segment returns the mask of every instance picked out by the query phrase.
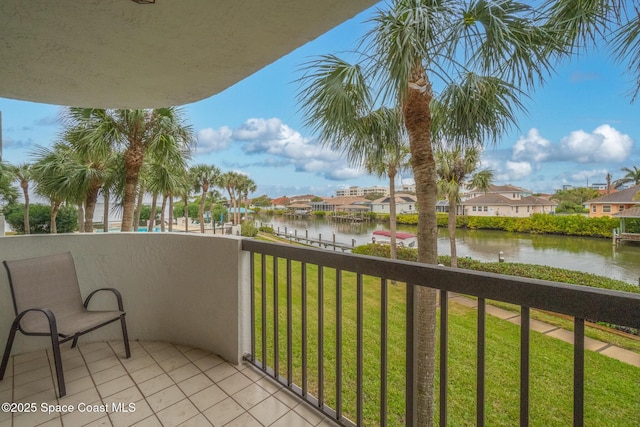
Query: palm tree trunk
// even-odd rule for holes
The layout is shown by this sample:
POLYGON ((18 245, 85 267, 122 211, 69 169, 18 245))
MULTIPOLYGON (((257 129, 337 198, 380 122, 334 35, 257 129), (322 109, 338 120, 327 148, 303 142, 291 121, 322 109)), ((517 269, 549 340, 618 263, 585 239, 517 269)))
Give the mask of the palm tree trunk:
POLYGON ((185 232, 188 232, 189 230, 189 223, 188 204, 188 194, 185 194, 184 197, 184 212, 185 228, 185 232))
MULTIPOLYGON (((429 264, 437 264, 437 224, 435 207, 437 200, 437 183, 435 161, 431 141, 431 120, 430 103, 433 97, 431 85, 427 78, 424 68, 418 63, 414 67, 406 97, 402 107, 410 145, 412 167, 416 184, 418 219, 418 261, 429 264)), ((436 345, 436 304, 437 292, 433 289, 417 285, 414 289, 414 305, 416 335, 414 346, 416 361, 417 382, 416 386, 417 424, 422 427, 430 427, 434 425, 434 392, 436 345)))
POLYGON ((103 212, 103 232, 108 232, 109 230, 109 191, 103 189, 103 205, 104 203, 103 212))
POLYGON ((204 220, 204 210, 206 199, 206 195, 208 190, 208 186, 204 185, 202 187, 202 194, 199 206, 199 212, 200 230, 203 235, 205 233, 204 220))
POLYGON ((397 226, 397 212, 395 198, 395 182, 396 170, 393 165, 389 165, 389 170, 388 174, 389 178, 390 190, 390 216, 389 214, 390 222, 390 259, 397 259, 397 240, 396 236, 397 226))
POLYGON ((61 201, 52 201, 51 207, 50 226, 50 233, 53 234, 57 234, 57 223, 56 225, 57 214, 59 210, 61 203, 61 201))
POLYGON ((80 202, 78 205, 78 228, 79 232, 84 232, 84 205, 80 202))
POLYGON ((24 234, 30 234, 29 208, 30 202, 28 188, 28 181, 22 180, 20 185, 23 191, 24 199, 25 200, 24 207, 24 234))
POLYGON ((457 268, 457 261, 456 238, 455 234, 456 230, 456 213, 457 205, 455 197, 450 197, 449 203, 448 222, 448 230, 450 243, 451 261, 451 267, 457 268))
POLYGON ((98 196, 99 190, 101 186, 99 183, 93 183, 87 193, 85 203, 85 213, 84 228, 84 232, 89 233, 93 233, 93 219, 97 200, 98 196))
POLYGON ((166 207, 168 195, 164 194, 163 193, 161 208, 160 216, 160 220, 161 232, 165 232, 165 218, 164 214, 166 207))
POLYGON ((158 194, 154 193, 152 197, 152 201, 149 220, 148 224, 148 228, 147 230, 148 232, 152 232, 154 228, 155 224, 155 217, 157 202, 157 198, 158 194))
MULTIPOLYGON (((132 225, 133 230, 128 230, 131 231, 137 232, 140 225, 140 220, 142 204, 145 190, 143 185, 141 184, 138 192, 136 206, 134 211, 135 215, 134 221, 132 225)), ((124 220, 124 214, 123 216, 123 222, 124 220)), ((125 230, 120 230, 123 231, 125 230)))
POLYGON ((169 196, 169 206, 168 225, 168 231, 171 232, 173 231, 173 221, 174 217, 173 208, 173 196, 171 193, 169 196))
POLYGON ((124 154, 125 176, 125 185, 123 201, 123 212, 121 230, 125 232, 132 231, 133 227, 135 202, 136 198, 136 192, 139 181, 139 175, 144 159, 144 147, 141 141, 130 141, 130 144, 124 154))

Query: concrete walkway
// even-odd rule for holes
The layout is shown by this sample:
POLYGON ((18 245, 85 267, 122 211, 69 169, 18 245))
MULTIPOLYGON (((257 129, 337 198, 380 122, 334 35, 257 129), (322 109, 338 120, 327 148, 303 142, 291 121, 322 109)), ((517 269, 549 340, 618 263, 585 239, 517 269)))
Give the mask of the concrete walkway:
MULTIPOLYGON (((608 343, 591 338, 585 336, 585 349, 593 351, 640 368, 640 354, 608 343)), ((535 319, 530 319, 530 329, 558 339, 571 344, 575 341, 573 332, 535 319)), ((505 320, 514 324, 520 325, 521 318, 519 313, 506 310, 487 304, 486 307, 486 312, 491 315, 500 319, 505 320)), ((468 307, 477 308, 477 300, 453 293, 450 293, 449 300, 468 307)))

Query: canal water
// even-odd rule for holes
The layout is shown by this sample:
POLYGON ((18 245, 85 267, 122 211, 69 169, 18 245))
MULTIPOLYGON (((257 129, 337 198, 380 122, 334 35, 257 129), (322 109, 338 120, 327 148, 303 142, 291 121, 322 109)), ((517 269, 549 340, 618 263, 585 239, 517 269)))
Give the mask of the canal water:
MULTIPOLYGON (((614 246, 610 239, 547 235, 536 235, 487 230, 471 230, 461 229, 456 231, 457 250, 459 258, 467 256, 482 261, 497 261, 499 252, 504 252, 504 261, 544 265, 586 272, 621 280, 637 285, 640 277, 640 245, 628 244, 614 246)), ((258 224, 270 225, 282 232, 287 228, 288 233, 293 233, 296 229, 298 234, 304 236, 306 231, 310 237, 316 238, 321 234, 323 240, 332 240, 335 233, 337 242, 351 244, 353 239, 356 245, 371 243, 371 232, 376 229, 388 229, 388 224, 366 223, 336 223, 329 220, 308 219, 304 220, 274 216, 257 219, 258 224)), ((448 232, 445 228, 439 228, 438 253, 442 255, 450 255, 448 232)), ((418 228, 414 226, 398 226, 398 230, 416 233, 418 228)))

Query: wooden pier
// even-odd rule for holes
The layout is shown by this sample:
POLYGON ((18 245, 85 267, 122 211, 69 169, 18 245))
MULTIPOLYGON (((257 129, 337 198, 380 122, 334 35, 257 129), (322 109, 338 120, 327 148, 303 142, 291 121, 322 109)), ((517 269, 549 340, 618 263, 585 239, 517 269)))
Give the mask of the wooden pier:
POLYGON ((276 236, 288 239, 292 241, 304 243, 312 246, 316 245, 321 248, 333 248, 333 250, 341 249, 343 252, 352 250, 355 246, 355 239, 352 239, 351 244, 336 241, 335 234, 333 234, 331 240, 322 239, 322 234, 318 234, 318 238, 310 237, 307 230, 303 233, 298 233, 298 230, 289 231, 286 226, 284 231, 281 231, 279 226, 275 232, 276 236))

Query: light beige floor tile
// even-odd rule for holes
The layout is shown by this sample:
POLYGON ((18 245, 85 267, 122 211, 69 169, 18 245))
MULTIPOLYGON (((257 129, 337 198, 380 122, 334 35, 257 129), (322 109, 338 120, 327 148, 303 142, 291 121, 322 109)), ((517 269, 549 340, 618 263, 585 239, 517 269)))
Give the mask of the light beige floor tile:
POLYGON ((14 389, 13 388, 13 376, 10 376, 8 370, 5 374, 4 379, 0 381, 0 392, 10 390, 14 389))
POLYGON ((43 378, 51 376, 51 368, 47 365, 28 371, 18 374, 14 376, 14 385, 17 386, 23 385, 43 378))
POLYGON ((186 421, 179 425, 179 427, 211 427, 212 425, 204 415, 200 413, 199 412, 196 416, 186 421))
POLYGON ((94 374, 113 367, 120 365, 120 361, 116 357, 109 358, 103 359, 87 364, 89 370, 91 374, 94 374))
POLYGON ((83 392, 90 389, 94 389, 94 384, 91 377, 87 376, 73 381, 68 381, 65 376, 66 391, 68 395, 71 395, 83 392))
POLYGON ((202 373, 202 371, 192 364, 188 362, 188 363, 170 372, 169 371, 169 376, 177 383, 194 376, 202 373))
POLYGON ((81 402, 85 403, 90 402, 95 402, 100 400, 100 396, 95 388, 90 388, 79 393, 73 394, 68 394, 62 398, 59 399, 60 404, 72 405, 77 406, 77 404, 81 402))
POLYGON ((178 355, 158 362, 161 368, 165 370, 166 372, 170 372, 178 368, 190 363, 189 359, 180 354, 178 355))
POLYGON ((113 425, 108 416, 104 416, 84 426, 85 427, 110 427, 113 425))
POLYGON ((61 417, 58 413, 51 413, 51 414, 37 410, 36 412, 19 414, 13 418, 13 427, 33 427, 53 419, 61 417))
POLYGON ((240 372, 238 372, 220 381, 216 384, 228 394, 232 395, 241 390, 252 384, 252 381, 250 380, 240 372))
POLYGON ((328 418, 326 418, 320 422, 317 426, 318 427, 340 427, 339 425, 328 418))
POLYGON ((63 415, 62 418, 63 425, 66 427, 78 427, 83 426, 99 419, 105 416, 105 413, 101 412, 92 412, 84 411, 86 412, 75 411, 75 412, 63 415))
POLYGON ((141 346, 148 352, 157 351, 167 347, 172 347, 170 343, 165 341, 142 341, 141 343, 140 341, 141 346))
POLYGON ((244 364, 240 365, 240 369, 242 373, 254 382, 259 380, 266 375, 261 371, 245 362, 244 364))
POLYGON ((178 385, 184 393, 188 396, 190 396, 214 384, 206 375, 201 373, 199 374, 180 382, 178 385))
POLYGON ((307 421, 314 426, 321 422, 325 418, 322 414, 318 412, 305 402, 301 402, 299 405, 294 408, 294 411, 304 418, 307 421))
POLYGON ((130 374, 134 381, 141 383, 146 381, 159 375, 164 374, 164 371, 158 365, 154 363, 154 364, 148 366, 130 373, 130 374))
POLYGON ((197 349, 192 349, 184 353, 184 356, 188 358, 189 360, 193 362, 202 358, 211 354, 203 350, 197 349))
POLYGON ((263 424, 268 426, 274 422, 290 410, 284 403, 272 396, 271 396, 253 407, 248 412, 259 421, 263 424))
MULTIPOLYGON (((50 376, 48 377, 19 386, 14 386, 14 400, 18 401, 24 398, 37 394, 41 392, 51 390, 49 391, 54 392, 54 386, 53 378, 50 376)), ((56 383, 55 387, 57 387, 56 383)))
POLYGON ((182 353, 178 350, 172 346, 157 350, 149 351, 149 354, 153 357, 156 362, 160 362, 169 359, 182 355, 182 353))
POLYGON ((84 378, 89 376, 89 372, 86 366, 85 365, 73 368, 69 368, 66 366, 64 366, 64 376, 66 381, 73 381, 84 378))
POLYGON ((110 396, 116 393, 131 387, 135 385, 131 378, 127 375, 125 375, 120 377, 99 385, 97 387, 98 391, 103 398, 110 396))
POLYGON ((233 366, 227 363, 223 363, 216 366, 206 371, 205 374, 216 383, 221 381, 226 378, 238 372, 233 366))
POLYGON ((110 350, 109 344, 104 341, 99 341, 84 343, 80 340, 77 346, 81 352, 85 355, 100 350, 110 350))
POLYGON ((86 363, 91 363, 103 359, 107 358, 116 357, 114 353, 110 347, 105 348, 96 350, 87 354, 83 353, 83 357, 86 363))
POLYGON ((146 398, 148 402, 151 407, 156 413, 186 398, 186 395, 175 385, 174 385, 158 392, 146 398))
POLYGON ((121 362, 127 371, 131 373, 149 366, 157 364, 152 357, 148 355, 147 355, 133 359, 121 359, 121 362))
POLYGON ((144 382, 138 384, 138 386, 142 392, 145 396, 149 396, 169 387, 175 384, 167 374, 163 374, 158 376, 144 382))
MULTIPOLYGON (((42 424, 38 425, 38 427, 62 427, 61 417, 57 417, 55 418, 50 420, 42 424)), ((92 425, 94 424, 91 424, 86 427, 97 427, 92 425)))
POLYGON ((245 413, 244 409, 236 402, 232 398, 227 398, 203 412, 207 419, 215 426, 222 426, 226 424, 230 421, 245 413))
POLYGON ((93 381, 98 385, 105 383, 128 374, 122 365, 117 365, 103 371, 96 373, 92 375, 93 381))
POLYGON ((313 425, 308 422, 301 416, 295 412, 289 411, 283 416, 274 422, 270 427, 313 427, 313 425))
POLYGON ((38 350, 40 351, 35 351, 27 353, 18 354, 14 356, 14 363, 16 367, 25 363, 30 362, 40 361, 41 364, 47 360, 47 355, 46 350, 38 350))
POLYGON ((190 396, 190 399, 196 406, 201 412, 211 407, 220 402, 229 396, 221 390, 216 384, 211 386, 190 396))
POLYGON ((270 393, 273 394, 280 390, 283 387, 279 385, 279 384, 272 380, 267 377, 264 377, 259 380, 255 382, 255 383, 259 385, 270 393))
POLYGON ((158 418, 154 415, 148 417, 141 421, 135 424, 134 423, 134 427, 163 427, 161 423, 158 418))
POLYGON ((244 413, 227 424, 226 423, 225 427, 262 427, 263 425, 254 418, 248 413, 244 413))
POLYGON ((206 371, 219 365, 225 362, 219 357, 215 355, 209 355, 195 361, 194 364, 203 371, 206 371))
POLYGON ((193 347, 187 345, 181 344, 174 344, 174 347, 180 351, 180 352, 185 353, 193 349, 193 347))
POLYGON ((137 387, 134 386, 121 391, 114 394, 102 400, 106 403, 110 404, 121 404, 127 406, 133 402, 137 402, 143 399, 143 396, 140 392, 137 387))
POLYGON ((156 413, 157 416, 165 427, 177 426, 199 414, 198 409, 187 399, 185 399, 164 409, 156 413))
POLYGON ((139 422, 153 415, 153 412, 149 405, 143 400, 134 402, 135 409, 126 404, 124 406, 128 412, 123 411, 117 412, 111 412, 109 416, 114 426, 129 426, 139 422))
POLYGON ((232 398, 241 405, 244 409, 248 410, 257 404, 261 402, 270 396, 268 392, 256 384, 252 384, 247 387, 243 389, 232 395, 232 398))
POLYGON ((283 388, 274 394, 274 398, 275 397, 286 405, 290 408, 294 408, 296 406, 301 403, 301 399, 297 397, 292 393, 283 387, 283 388))

